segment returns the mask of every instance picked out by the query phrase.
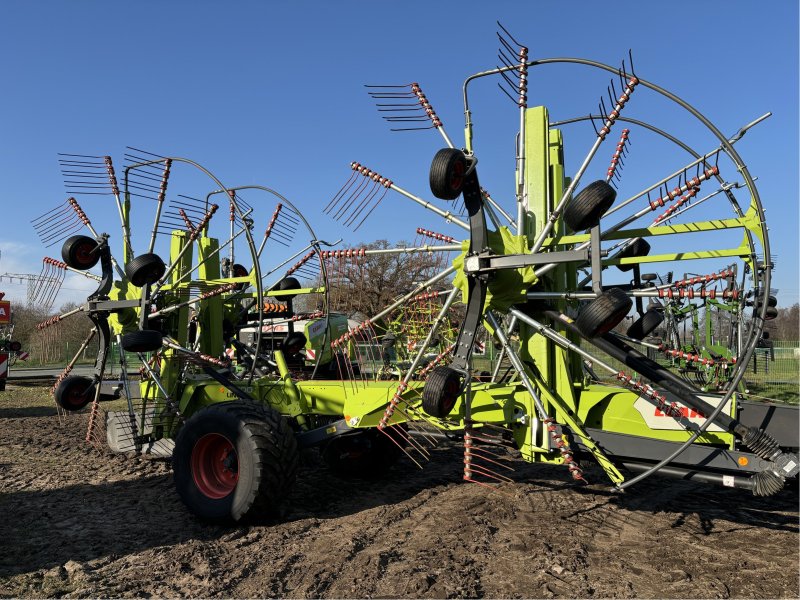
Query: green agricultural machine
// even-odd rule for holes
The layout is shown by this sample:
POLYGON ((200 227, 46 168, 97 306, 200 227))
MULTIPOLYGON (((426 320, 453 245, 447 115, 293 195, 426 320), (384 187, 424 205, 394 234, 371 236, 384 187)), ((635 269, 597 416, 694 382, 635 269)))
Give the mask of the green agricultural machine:
MULTIPOLYGON (((85 343, 100 339, 95 372, 91 379, 70 374, 71 362, 54 388, 55 400, 63 410, 89 410, 89 441, 101 437, 125 452, 171 452, 176 490, 190 511, 203 518, 239 520, 256 512, 280 512, 296 476, 300 449, 315 447, 336 472, 367 476, 379 473, 404 456, 423 467, 432 446, 445 437, 463 446, 463 480, 493 487, 510 484, 508 456, 565 467, 577 482, 585 481, 583 463, 596 461, 615 490, 626 490, 652 474, 752 490, 755 495, 774 495, 798 475, 796 408, 750 401, 742 394, 745 369, 774 303, 769 294, 772 265, 763 208, 754 180, 734 147, 754 121, 729 139, 687 102, 634 74, 632 58, 620 68, 578 58, 528 60, 527 51, 504 30, 500 35, 503 66, 468 77, 464 85, 465 137, 463 148, 455 146, 419 85, 369 88, 385 118, 400 129, 428 128, 439 132, 447 146, 434 154, 428 179, 435 201, 427 201, 360 163, 351 163, 352 177, 324 209, 347 226, 360 227, 390 191, 412 201, 451 229, 462 229, 461 237, 430 233, 438 242, 398 248, 339 247, 320 240, 297 207, 271 189, 259 186, 227 187, 193 161, 129 150, 121 187, 109 157, 63 155, 68 190, 77 194, 81 185, 115 198, 121 222, 121 260, 112 255, 109 235, 97 233, 75 199, 33 223, 47 240, 61 240, 64 268, 89 274, 99 285, 80 308, 95 324, 85 343), (514 142, 515 188, 505 207, 481 187, 470 95, 476 83, 491 77, 498 79, 514 103, 519 125, 514 142), (377 312, 348 325, 336 303, 360 290, 350 268, 393 252, 426 260, 424 281, 409 281, 408 291, 377 312), (528 80, 555 65, 589 74, 589 86, 610 75, 609 99, 601 101, 598 113, 554 120, 545 106, 528 107, 528 80), (654 343, 654 335, 693 299, 723 303, 737 334, 726 350, 674 348, 667 334, 654 343), (361 348, 381 349, 388 329, 400 327, 416 314, 406 360, 389 378, 363 367, 361 348), (700 151, 650 122, 626 114, 642 95, 642 107, 667 106, 699 129, 710 146, 700 151), (127 409, 103 414, 98 405, 114 339, 124 351, 119 360, 127 409), (629 170, 676 161, 626 200, 617 200, 622 162, 629 170), (714 370, 714 386, 696 385, 667 360, 671 351, 682 351, 681 361, 714 370), (575 126, 591 147, 569 172, 565 140, 575 126), (475 368, 474 351, 479 344, 493 344, 499 355, 490 374, 475 368), (212 189, 203 197, 171 193, 179 166, 194 189, 212 189), (657 148, 638 163, 627 147, 635 135, 657 148), (700 275, 673 282, 662 275, 688 265, 700 275), (256 209, 266 196, 278 199, 274 210, 263 215, 256 209), (137 210, 156 212, 147 231, 137 210), (616 147, 608 141, 613 128, 625 125, 616 147), (606 142, 612 163, 594 160, 606 142), (422 297, 428 302, 422 311, 408 306, 422 297)), ((41 324, 51 327, 70 313, 41 324)))

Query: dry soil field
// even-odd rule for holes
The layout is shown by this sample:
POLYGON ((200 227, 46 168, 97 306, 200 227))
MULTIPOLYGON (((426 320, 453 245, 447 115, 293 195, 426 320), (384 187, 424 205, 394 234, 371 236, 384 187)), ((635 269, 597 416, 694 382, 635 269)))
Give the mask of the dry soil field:
MULTIPOLYGON (((224 527, 200 522, 186 512, 173 491, 169 463, 162 459, 126 457, 99 452, 82 443, 86 415, 76 415, 60 424, 51 400, 38 388, 10 387, 0 398, 0 597, 44 597, 481 597, 798 598, 798 495, 796 486, 771 499, 758 499, 744 492, 669 480, 649 480, 625 495, 611 494, 603 484, 576 490, 563 468, 519 464, 510 484, 497 493, 460 481, 460 448, 443 444, 423 471, 405 460, 377 481, 340 480, 327 472, 312 453, 306 456, 289 514, 283 522, 224 527)), ((602 482, 599 472, 588 472, 595 481, 602 482)))

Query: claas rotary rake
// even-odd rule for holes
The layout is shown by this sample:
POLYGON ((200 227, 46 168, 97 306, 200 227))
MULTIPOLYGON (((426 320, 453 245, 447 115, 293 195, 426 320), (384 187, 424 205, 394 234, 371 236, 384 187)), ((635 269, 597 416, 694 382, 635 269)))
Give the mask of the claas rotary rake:
MULTIPOLYGON (((120 186, 109 157, 64 155, 62 162, 69 192, 113 195, 121 221, 121 253, 113 257, 109 235, 96 232, 75 198, 34 222, 47 243, 63 240, 63 267, 87 273, 99 262, 98 288, 78 310, 89 315, 100 349, 93 378, 70 375, 71 362, 53 390, 59 407, 72 411, 89 407, 89 442, 103 436, 118 451, 171 452, 176 490, 190 510, 201 517, 237 520, 256 512, 280 512, 296 475, 299 449, 317 446, 332 470, 357 475, 378 474, 404 455, 422 468, 438 440, 446 437, 464 446, 463 479, 492 488, 508 485, 513 458, 565 466, 577 483, 586 481, 585 461, 596 461, 615 490, 625 490, 652 474, 709 482, 771 496, 798 474, 797 414, 793 407, 759 404, 746 398, 745 369, 766 320, 774 316, 769 243, 759 191, 735 146, 757 119, 729 139, 687 102, 636 75, 631 55, 618 68, 580 58, 529 59, 528 50, 501 27, 499 67, 470 76, 464 84, 465 141, 457 148, 419 84, 367 87, 382 116, 397 130, 435 130, 445 142, 430 166, 431 202, 357 161, 348 180, 323 209, 329 216, 356 230, 393 210, 391 198, 401 196, 440 221, 418 228, 415 245, 353 247, 320 241, 297 207, 267 186, 227 187, 193 161, 130 149, 120 186), (505 203, 480 186, 476 132, 469 92, 486 78, 495 78, 515 106, 514 187, 505 203), (587 74, 588 86, 611 77, 608 94, 588 116, 552 118, 547 108, 527 105, 532 74, 544 73, 536 89, 549 96, 545 73, 555 67, 587 74), (386 257, 400 259, 409 282, 405 292, 354 318, 347 300, 375 293, 368 270, 386 257), (100 393, 112 339, 118 340, 126 409, 102 414, 100 393), (653 122, 628 114, 637 102, 659 115, 679 115, 704 135, 668 133, 653 122), (180 170, 188 189, 212 189, 195 196, 173 193, 180 170), (566 138, 590 149, 567 162, 566 138), (477 363, 475 350, 495 348, 494 364, 477 363), (623 164, 633 192, 621 201, 623 164), (260 213, 264 196, 275 199, 274 209, 260 213), (137 224, 148 211, 146 230, 137 224)), ((41 325, 54 326, 66 313, 41 325)))

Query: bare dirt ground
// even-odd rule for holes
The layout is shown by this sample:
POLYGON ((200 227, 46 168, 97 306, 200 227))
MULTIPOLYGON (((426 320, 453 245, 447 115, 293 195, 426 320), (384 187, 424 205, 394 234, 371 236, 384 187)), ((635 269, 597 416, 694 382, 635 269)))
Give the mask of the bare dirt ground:
POLYGON ((205 524, 188 515, 173 490, 169 463, 163 459, 139 458, 100 453, 83 443, 86 415, 76 415, 59 424, 53 404, 41 389, 10 386, 0 397, 0 596, 5 597, 448 597, 798 598, 798 495, 796 486, 775 497, 760 500, 745 492, 683 482, 650 479, 625 495, 611 494, 598 471, 587 474, 599 484, 576 490, 563 468, 520 464, 502 494, 460 482, 460 448, 442 445, 423 471, 406 459, 377 481, 340 480, 328 472, 309 455, 292 498, 292 510, 283 522, 230 527, 205 524))

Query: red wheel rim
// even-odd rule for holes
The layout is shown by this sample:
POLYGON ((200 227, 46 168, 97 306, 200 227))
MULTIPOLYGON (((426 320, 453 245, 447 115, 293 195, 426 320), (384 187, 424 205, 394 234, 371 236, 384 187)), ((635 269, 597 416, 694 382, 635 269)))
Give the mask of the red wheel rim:
POLYGON ((195 484, 202 494, 213 499, 220 499, 229 495, 235 488, 239 479, 238 466, 238 458, 233 444, 224 436, 214 433, 209 433, 199 439, 192 450, 191 461, 191 469, 195 484))
POLYGON ((458 161, 453 164, 450 179, 450 186, 452 190, 461 190, 463 183, 463 177, 466 170, 466 166, 464 162, 458 161))
POLYGON ((87 395, 89 387, 89 384, 82 382, 77 382, 68 387, 62 398, 63 402, 70 407, 77 409, 83 408, 88 402, 87 395))
POLYGON ((74 257, 77 263, 82 266, 92 265, 95 261, 95 255, 93 252, 96 246, 92 243, 87 242, 78 245, 74 250, 74 257))

